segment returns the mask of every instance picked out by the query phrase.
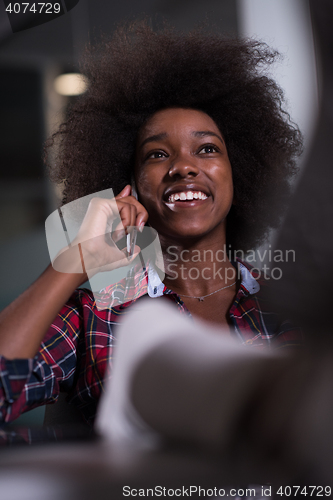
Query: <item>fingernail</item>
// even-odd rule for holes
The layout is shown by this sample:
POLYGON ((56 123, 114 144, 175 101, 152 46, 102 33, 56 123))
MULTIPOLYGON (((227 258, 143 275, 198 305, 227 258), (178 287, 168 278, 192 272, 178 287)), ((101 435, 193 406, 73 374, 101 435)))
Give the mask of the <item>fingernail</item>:
POLYGON ((138 227, 138 229, 142 234, 145 224, 142 220, 142 223, 141 221, 138 227))

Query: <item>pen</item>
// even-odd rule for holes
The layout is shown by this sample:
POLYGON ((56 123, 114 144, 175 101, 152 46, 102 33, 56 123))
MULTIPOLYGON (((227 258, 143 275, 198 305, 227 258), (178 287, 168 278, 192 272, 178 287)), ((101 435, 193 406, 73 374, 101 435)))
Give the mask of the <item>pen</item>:
MULTIPOLYGON (((129 260, 133 258, 137 237, 137 230, 134 226, 131 231, 127 234, 127 256, 129 260)), ((126 278, 125 288, 124 295, 124 303, 126 302, 125 298, 126 299, 128 291, 130 287, 134 272, 134 266, 132 266, 128 272, 126 278)))

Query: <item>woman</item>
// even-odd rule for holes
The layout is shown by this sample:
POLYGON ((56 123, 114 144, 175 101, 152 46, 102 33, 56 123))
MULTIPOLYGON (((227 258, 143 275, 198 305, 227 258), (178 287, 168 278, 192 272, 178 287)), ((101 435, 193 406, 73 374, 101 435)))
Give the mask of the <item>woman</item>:
MULTIPOLYGON (((156 34, 145 23, 118 29, 111 41, 91 51, 84 70, 90 84, 88 91, 71 109, 67 121, 53 137, 50 145, 59 140, 59 157, 51 171, 53 180, 64 183, 63 204, 112 186, 116 201, 95 200, 90 205, 81 229, 86 238, 96 244, 96 227, 105 227, 113 215, 116 202, 124 226, 142 226, 148 224, 158 232, 164 254, 166 274, 163 284, 155 281, 153 288, 143 272, 136 277, 135 298, 146 294, 173 302, 182 313, 194 315, 224 327, 221 332, 234 335, 243 343, 261 347, 273 340, 280 346, 298 343, 299 333, 267 311, 260 295, 260 286, 243 263, 230 262, 227 249, 242 250, 253 248, 262 241, 270 228, 277 226, 289 192, 289 179, 295 172, 295 161, 301 150, 301 135, 282 108, 282 92, 271 79, 258 71, 264 64, 272 63, 277 55, 259 42, 232 40, 199 32, 183 35, 167 29, 156 34), (131 185, 134 176, 139 200, 133 196, 131 185)), ((10 421, 26 410, 43 403, 54 402, 62 390, 69 393, 71 402, 80 408, 86 421, 93 422, 116 332, 116 325, 133 302, 99 311, 90 291, 76 288, 87 280, 82 262, 73 255, 72 272, 60 274, 50 266, 32 286, 1 314, 1 411, 3 420, 10 421)), ((97 246, 81 248, 85 270, 102 266, 111 247, 102 239, 97 246)))

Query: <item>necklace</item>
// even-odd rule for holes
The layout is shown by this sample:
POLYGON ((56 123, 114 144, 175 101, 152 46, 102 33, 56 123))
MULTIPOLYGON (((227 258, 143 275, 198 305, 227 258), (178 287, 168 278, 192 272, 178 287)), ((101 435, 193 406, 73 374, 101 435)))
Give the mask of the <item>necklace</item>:
POLYGON ((214 294, 222 290, 230 287, 234 285, 238 281, 236 281, 231 284, 223 287, 209 294, 202 296, 190 296, 182 294, 179 294, 180 296, 190 298, 194 298, 199 300, 199 302, 205 301, 204 300, 205 298, 214 294))

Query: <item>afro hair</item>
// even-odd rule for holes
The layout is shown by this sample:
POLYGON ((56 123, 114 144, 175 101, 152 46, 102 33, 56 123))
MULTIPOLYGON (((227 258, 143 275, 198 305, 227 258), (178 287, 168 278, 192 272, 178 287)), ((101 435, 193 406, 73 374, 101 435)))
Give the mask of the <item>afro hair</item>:
POLYGON ((206 113, 215 121, 225 140, 233 174, 235 200, 227 219, 227 243, 234 249, 248 250, 261 243, 270 229, 279 225, 290 194, 290 180, 297 170, 297 158, 302 152, 302 138, 298 127, 291 122, 289 115, 284 109, 283 92, 265 71, 280 55, 263 43, 253 40, 232 39, 218 34, 211 34, 202 28, 186 34, 177 32, 169 27, 153 32, 146 20, 119 27, 110 39, 104 39, 99 45, 88 48, 82 69, 89 82, 88 90, 69 109, 67 119, 47 143, 46 148, 56 147, 57 160, 49 167, 52 181, 64 183, 63 204, 84 196, 111 187, 116 195, 131 181, 135 160, 136 140, 140 129, 150 116, 160 109, 175 107, 198 109, 206 113))

